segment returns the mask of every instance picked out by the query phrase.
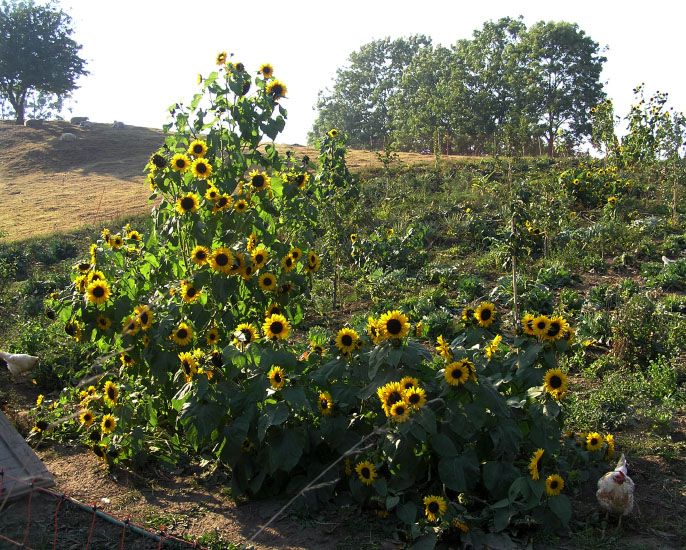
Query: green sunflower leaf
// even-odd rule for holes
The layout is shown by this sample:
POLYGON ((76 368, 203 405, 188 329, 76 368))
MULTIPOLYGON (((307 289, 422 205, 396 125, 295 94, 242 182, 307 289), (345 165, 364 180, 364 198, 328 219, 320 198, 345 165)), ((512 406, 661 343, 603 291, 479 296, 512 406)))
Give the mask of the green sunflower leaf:
POLYGON ((566 495, 561 494, 548 499, 548 506, 553 513, 556 515, 565 526, 571 518, 571 503, 566 495))

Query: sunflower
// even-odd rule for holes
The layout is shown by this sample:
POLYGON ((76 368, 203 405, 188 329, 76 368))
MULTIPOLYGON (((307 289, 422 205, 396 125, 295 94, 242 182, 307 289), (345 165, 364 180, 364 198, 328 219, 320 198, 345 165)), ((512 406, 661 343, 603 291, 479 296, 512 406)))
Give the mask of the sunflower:
POLYGON ((184 346, 190 343, 193 339, 194 333, 191 327, 185 322, 181 322, 177 328, 173 330, 171 335, 171 339, 179 345, 184 346))
POLYGON ((234 259, 228 274, 232 275, 239 274, 243 272, 246 266, 245 257, 243 253, 237 252, 234 255, 234 259))
POLYGON ((184 374, 186 382, 190 382, 197 373, 197 362, 195 358, 192 353, 188 352, 182 352, 177 355, 181 362, 181 368, 184 374))
POLYGON ((78 341, 81 339, 81 328, 79 322, 75 320, 73 320, 66 323, 64 329, 66 334, 72 338, 78 341))
POLYGON ((101 425, 101 429, 103 433, 109 433, 113 432, 116 427, 117 423, 115 417, 110 414, 106 414, 103 418, 101 425))
POLYGON ((190 192, 185 195, 179 198, 176 203, 176 210, 181 214, 185 214, 189 212, 196 212, 197 210, 199 200, 197 194, 190 192))
POLYGON ((562 477, 556 474, 548 476, 545 483, 546 487, 546 492, 548 496, 556 496, 560 494, 564 487, 564 481, 562 477))
POLYGON ((268 254, 266 250, 262 247, 260 247, 252 252, 251 258, 251 262, 255 270, 262 268, 266 263, 268 258, 268 254))
POLYGON ((404 423, 409 417, 409 413, 411 408, 404 400, 395 403, 391 406, 390 415, 393 419, 395 421, 399 423, 404 423))
POLYGON ((586 449, 589 451, 595 451, 601 449, 603 444, 603 437, 599 433, 595 432, 591 432, 587 434, 586 441, 586 449))
POLYGON ((255 341, 256 337, 256 331, 252 324, 245 323, 239 324, 234 332, 234 336, 237 342, 243 345, 250 343, 255 341))
POLYGON ((337 129, 331 129, 328 134, 329 136, 333 138, 337 137, 339 132, 338 131, 337 129))
POLYGON ((542 338, 545 338, 550 327, 550 319, 545 315, 541 315, 533 319, 532 323, 533 329, 536 335, 542 338))
POLYGON ((356 464, 355 470, 361 482, 366 485, 371 485, 378 476, 374 466, 371 462, 367 461, 363 461, 356 464))
POLYGON ((302 256, 302 251, 298 248, 292 248, 289 252, 289 254, 293 259, 296 262, 298 262, 302 256))
POLYGON ((550 324, 548 329, 543 337, 551 341, 561 338, 564 334, 568 326, 567 321, 563 318, 559 316, 556 316, 550 319, 550 324))
POLYGON ((527 314, 523 317, 521 322, 525 332, 528 335, 535 336, 536 334, 533 323, 535 318, 534 314, 527 314))
POLYGON ((178 153, 173 156, 171 161, 171 165, 174 170, 182 173, 187 171, 190 166, 190 160, 184 153, 178 153))
POLYGON ((217 328, 211 328, 207 333, 205 337, 206 337, 206 341, 208 346, 213 346, 217 344, 219 340, 219 333, 217 328))
POLYGON ((126 353, 122 353, 120 356, 120 359, 123 365, 123 366, 128 367, 132 366, 134 364, 134 360, 133 359, 130 355, 126 353))
POLYGON ((456 519, 453 519, 451 523, 452 526, 456 528, 465 533, 469 531, 469 527, 464 523, 461 522, 456 519))
POLYGON ((152 166, 153 171, 159 170, 165 168, 167 162, 165 158, 162 154, 158 153, 154 153, 150 158, 149 162, 152 166))
POLYGON ((98 270, 94 270, 89 272, 86 277, 87 282, 90 283, 97 281, 107 281, 103 272, 98 270))
POLYGON ((207 179, 211 175, 212 171, 212 166, 208 161, 203 158, 199 158, 194 160, 191 166, 192 171, 194 175, 197 179, 207 179))
POLYGON ((247 246, 246 244, 247 251, 251 252, 254 251, 258 243, 258 238, 256 233, 252 232, 249 237, 247 241, 247 246))
POLYGON ((467 382, 470 377, 471 371, 464 361, 460 361, 458 362, 452 362, 445 367, 444 376, 446 381, 453 386, 458 386, 467 382))
POLYGON ((87 262, 83 262, 81 263, 80 263, 75 266, 78 271, 83 274, 87 274, 90 270, 92 266, 91 265, 91 264, 87 262))
POLYGON ((146 334, 144 334, 141 339, 143 346, 147 348, 149 346, 150 342, 150 337, 146 334))
POLYGON ((407 377, 403 377, 400 381, 400 384, 403 388, 404 390, 408 390, 414 388, 418 388, 419 386, 419 382, 417 378, 411 377, 405 376, 407 377))
POLYGON ((358 333, 354 330, 347 328, 341 328, 336 336, 335 343, 336 347, 344 354, 352 352, 356 347, 356 342, 359 337, 358 333))
POLYGON ((153 314, 148 305, 139 305, 134 309, 134 313, 138 322, 139 322, 140 326, 143 331, 147 331, 152 325, 153 321, 153 314))
POLYGON ((95 417, 93 413, 89 410, 86 410, 81 413, 79 417, 80 421, 85 427, 89 427, 90 426, 94 423, 95 417))
POLYGON ((532 480, 538 480, 540 476, 539 477, 539 472, 538 467, 540 459, 544 453, 543 449, 539 448, 533 455, 530 460, 528 467, 532 480))
POLYGON ((281 98, 286 96, 287 92, 287 88, 285 84, 275 79, 267 86, 266 91, 267 94, 273 97, 274 100, 277 100, 281 98))
POLYGON ((394 234, 394 230, 395 229, 391 228, 386 231, 386 237, 389 238, 394 234))
POLYGON ((266 64, 262 64, 259 70, 265 78, 269 78, 271 77, 273 73, 273 69, 272 65, 268 64, 264 63, 266 64))
POLYGON ((118 387, 111 381, 107 381, 104 387, 103 391, 106 403, 112 406, 116 405, 119 393, 118 387))
POLYGON ((191 252, 191 257, 194 263, 199 266, 206 264, 210 253, 209 249, 201 245, 197 245, 191 252))
POLYGON ((280 366, 273 366, 268 373, 268 377, 272 388, 276 390, 280 389, 284 386, 286 379, 283 370, 280 366))
POLYGON ((111 320, 103 315, 101 313, 96 320, 96 323, 99 329, 105 331, 109 329, 111 325, 111 320))
POLYGON ((291 271, 295 268, 296 264, 291 255, 289 254, 288 254, 282 258, 281 263, 282 268, 287 272, 291 271))
POLYGON ((127 317, 123 322, 123 326, 122 333, 133 336, 139 332, 140 328, 140 324, 137 318, 135 317, 127 317))
POLYGON ((429 521, 438 521, 443 514, 447 511, 447 502, 443 497, 435 495, 429 495, 422 500, 425 506, 425 513, 429 521))
POLYGON ((331 396, 329 392, 320 392, 318 399, 318 406, 320 413, 324 416, 331 416, 333 408, 333 404, 331 396))
POLYGON ((318 270, 320 266, 320 259, 317 254, 312 251, 308 252, 308 257, 306 273, 310 274, 318 270))
POLYGON ((213 185, 211 183, 205 193, 205 198, 209 200, 214 201, 218 200, 221 194, 220 191, 213 185))
POLYGON ((607 449, 605 455, 605 460, 610 460, 614 454, 615 448, 614 437, 612 434, 608 434, 605 436, 605 440, 607 444, 607 449))
POLYGON ((110 238, 109 243, 112 248, 117 249, 121 248, 124 244, 123 239, 120 235, 114 235, 116 236, 110 238))
POLYGON ((567 376, 559 369, 550 369, 545 372, 544 381, 545 390, 553 395, 556 399, 560 399, 566 393, 567 385, 567 376))
POLYGON ((265 172, 261 172, 254 170, 249 174, 250 182, 255 192, 259 192, 269 188, 271 183, 269 176, 265 172))
POLYGON ((263 273, 259 278, 259 286, 264 290, 273 291, 276 287, 276 278, 270 273, 263 273))
POLYGON ((449 345, 444 339, 442 335, 439 335, 437 339, 437 345, 436 350, 441 356, 443 358, 448 362, 452 362, 452 353, 449 345))
POLYGON ((287 338, 290 330, 290 325, 287 319, 283 315, 275 314, 267 318, 263 324, 262 330, 268 339, 276 339, 278 338, 283 339, 287 338))
POLYGON ((377 395, 381 402, 381 404, 386 416, 390 416, 392 407, 395 403, 403 401, 404 402, 406 398, 404 389, 399 382, 390 382, 382 386, 377 389, 377 395))
POLYGON ((379 318, 379 327, 386 339, 395 338, 402 338, 406 337, 409 331, 410 325, 408 317, 397 310, 390 311, 390 310, 379 318))
POLYGON ((226 194, 220 194, 216 200, 212 212, 213 214, 217 214, 218 212, 223 211, 227 209, 233 205, 233 198, 226 194))
POLYGON ((132 230, 127 233, 127 238, 132 240, 139 241, 140 241, 142 237, 140 233, 138 231, 132 230))
POLYGON ((227 60, 227 51, 223 51, 218 53, 216 57, 216 61, 215 61, 217 66, 220 66, 225 64, 227 60))
POLYGON ((502 340, 502 335, 496 335, 492 341, 490 345, 485 347, 485 353, 489 360, 491 359, 493 355, 497 352, 499 345, 502 340))
POLYGON ((242 268, 241 275, 244 280, 250 280, 254 274, 256 270, 254 266, 252 265, 246 265, 242 268))
POLYGON ((275 303, 270 304, 266 311, 265 315, 266 319, 273 315, 278 315, 282 314, 282 312, 280 305, 274 302, 275 303))
POLYGON ((109 243, 111 237, 109 229, 105 228, 103 228, 102 233, 101 232, 102 237, 105 242, 109 243))
POLYGON ((234 208, 237 212, 241 213, 245 212, 248 208, 248 203, 245 199, 240 199, 234 203, 234 208))
POLYGON ((303 189, 306 185, 309 179, 309 174, 299 174, 295 176, 295 182, 297 185, 298 189, 303 189))
POLYGON ((88 297, 89 301, 96 305, 104 304, 109 299, 110 295, 110 288, 106 281, 94 281, 88 285, 87 289, 88 297))
POLYGON ((100 460, 105 461, 106 461, 107 457, 106 452, 106 447, 105 447, 101 445, 93 445, 92 449, 94 453, 100 460))
POLYGON ((495 314, 495 308, 494 304, 487 302, 482 302, 474 312, 474 317, 478 323, 482 327, 487 327, 493 323, 495 314))
POLYGON ((199 298, 200 294, 199 290, 195 288, 193 284, 184 281, 181 285, 181 296, 184 302, 189 303, 193 303, 199 298))
POLYGON ((426 402, 426 393, 424 389, 419 387, 413 387, 405 390, 404 396, 406 401, 412 409, 417 410, 423 406, 426 402))
POLYGON ((368 316, 368 321, 366 329, 369 336, 374 344, 378 344, 381 340, 383 336, 382 332, 378 325, 378 320, 368 316))
POLYGON ((192 141, 188 148, 187 153, 189 155, 195 156, 196 158, 200 158, 204 157, 207 152, 207 146, 205 142, 201 140, 197 140, 192 141))
POLYGON ((232 252, 228 249, 223 247, 219 247, 213 251, 209 259, 211 266, 213 270, 227 274, 229 274, 232 268, 234 260, 232 252))

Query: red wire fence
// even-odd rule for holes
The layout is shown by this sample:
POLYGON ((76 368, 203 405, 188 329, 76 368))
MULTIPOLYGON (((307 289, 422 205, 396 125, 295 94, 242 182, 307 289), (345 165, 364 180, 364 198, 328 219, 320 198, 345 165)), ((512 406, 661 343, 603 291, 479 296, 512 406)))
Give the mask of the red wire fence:
MULTIPOLYGON (((132 536, 147 537, 155 546, 150 546, 158 550, 176 548, 188 548, 208 550, 197 542, 190 542, 167 533, 163 525, 159 530, 154 531, 131 521, 129 516, 123 519, 103 511, 95 502, 92 506, 86 505, 70 497, 66 494, 35 486, 33 480, 29 481, 18 479, 5 472, 4 468, 0 468, 0 520, 12 494, 3 494, 3 488, 5 480, 14 482, 30 489, 28 493, 27 502, 25 524, 22 540, 16 540, 9 537, 7 532, 0 532, 0 544, 0 548, 18 548, 26 550, 38 550, 28 545, 32 522, 32 503, 35 494, 46 495, 55 499, 56 505, 53 518, 48 522, 52 524, 51 536, 47 537, 46 532, 42 533, 43 541, 40 549, 47 549, 58 550, 65 547, 66 543, 61 545, 59 529, 60 521, 65 515, 65 508, 62 504, 71 505, 92 516, 88 530, 80 528, 78 532, 82 532, 86 550, 90 550, 96 528, 96 522, 98 518, 104 520, 121 529, 121 536, 114 545, 108 543, 108 548, 123 550, 127 548, 127 532, 130 540, 132 536), (46 545, 46 537, 50 539, 46 545)), ((22 530, 15 522, 13 531, 14 535, 22 530)), ((0 527, 4 531, 6 527, 0 527)))

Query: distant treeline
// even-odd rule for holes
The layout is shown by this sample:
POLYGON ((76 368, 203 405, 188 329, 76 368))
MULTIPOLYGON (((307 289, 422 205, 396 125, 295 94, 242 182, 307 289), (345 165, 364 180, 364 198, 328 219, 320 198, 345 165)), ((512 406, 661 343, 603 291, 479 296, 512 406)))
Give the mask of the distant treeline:
POLYGON ((538 22, 528 29, 519 17, 487 22, 468 39, 460 40, 452 47, 433 46, 430 38, 420 35, 392 40, 388 38, 367 43, 350 55, 348 66, 338 69, 332 90, 320 91, 317 104, 318 116, 308 137, 311 143, 333 127, 345 133, 352 147, 381 149, 391 142, 398 150, 458 154, 553 154, 560 150, 569 150, 591 136, 590 109, 606 98, 600 76, 605 57, 601 55, 599 45, 575 24, 564 22, 538 22))

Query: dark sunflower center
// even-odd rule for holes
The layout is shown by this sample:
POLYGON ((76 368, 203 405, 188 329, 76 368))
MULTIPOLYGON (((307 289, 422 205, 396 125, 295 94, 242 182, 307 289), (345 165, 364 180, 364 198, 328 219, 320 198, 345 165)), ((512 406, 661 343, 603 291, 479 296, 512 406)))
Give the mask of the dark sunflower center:
POLYGON ((219 353, 213 353, 211 359, 213 366, 217 367, 217 368, 221 367, 223 363, 221 354, 219 353))
POLYGON ((96 286, 92 291, 93 295, 97 298, 100 298, 104 296, 105 292, 104 288, 100 286, 96 286))
POLYGON ((561 327, 559 323, 555 322, 553 322, 547 332, 547 335, 551 337, 558 335, 560 333, 561 327))
POLYGON ((93 418, 92 415, 88 414, 84 415, 84 421, 87 422, 91 422, 93 418))
POLYGON ((322 398, 320 402, 320 404, 321 408, 325 410, 326 409, 328 408, 328 400, 324 398, 322 398))
POLYGON ((206 165, 203 163, 197 163, 196 166, 196 171, 202 174, 206 173, 207 171, 207 165, 206 165))
POLYGON ((98 320, 99 324, 105 326, 107 324, 107 320, 103 318, 102 318, 98 320))
POLYGON ((242 329, 241 332, 246 341, 250 341, 252 336, 252 332, 247 329, 242 329))
POLYGON ((154 154, 152 158, 152 163, 158 168, 163 168, 166 164, 165 160, 163 156, 158 154, 154 154))
POLYGON ((274 379, 276 383, 280 383, 282 379, 280 374, 277 371, 274 375, 274 379))
POLYGON ((271 325, 270 329, 273 334, 279 334, 283 331, 284 327, 283 325, 280 321, 276 321, 271 324, 271 325))
POLYGON ((257 254, 255 257, 255 262, 256 264, 260 264, 263 262, 264 256, 261 254, 257 254))
POLYGON ((463 373, 462 369, 458 367, 452 370, 451 375, 453 378, 458 380, 462 378, 463 374, 463 373))
POLYGON ((245 274, 249 276, 250 275, 252 274, 254 269, 253 266, 246 266, 245 270, 245 274))
POLYGON ((238 210, 244 210, 246 208, 246 204, 242 202, 239 202, 237 205, 238 210))
POLYGON ((245 81, 242 86, 242 92, 244 96, 250 89, 251 85, 250 81, 245 81))
POLYGON ((186 291, 187 296, 192 298, 193 297, 195 296, 197 291, 196 290, 194 287, 188 287, 186 291))
POLYGON ((186 375, 190 374, 191 370, 190 363, 189 365, 188 361, 184 361, 182 364, 183 369, 186 375))
POLYGON ((271 91, 273 95, 279 96, 283 95, 283 87, 277 84, 276 84, 272 86, 271 91))
POLYGON ((593 446, 596 446, 598 444, 598 440, 596 438, 592 438, 590 443, 592 447, 593 446))
POLYGON ((265 287, 266 286, 272 286, 273 282, 271 278, 267 277, 264 280, 265 287))
MULTIPOLYGON (((99 441, 100 439, 100 433, 97 431, 91 433, 89 437, 91 441, 99 441)), ((85 422, 90 422, 94 421, 92 415, 90 415, 86 418, 83 419, 87 421, 85 422)))
POLYGON ((285 262, 286 267, 291 267, 293 263, 293 261, 291 257, 288 257, 285 262))
POLYGON ((114 243, 115 241, 115 245, 120 246, 121 246, 122 242, 122 239, 120 237, 116 237, 114 243))
POLYGON ((272 308, 269 313, 271 314, 269 315, 281 314, 281 312, 280 308, 276 307, 272 308))
POLYGON ((148 313, 144 311, 140 313, 140 320, 143 325, 147 325, 148 321, 149 321, 149 317, 148 313))
POLYGON ((263 175, 257 175, 253 176, 252 181, 253 186, 257 188, 260 188, 265 185, 265 179, 263 175))
POLYGON ((395 414, 398 416, 400 416, 404 415, 405 412, 405 408, 402 406, 397 406, 395 410, 395 414))
POLYGON ((192 210, 195 205, 195 200, 191 197, 184 197, 181 202, 181 206, 183 210, 192 210))
POLYGON ((110 387, 107 392, 109 400, 114 400, 116 396, 114 389, 110 387))
POLYGON ((184 328, 179 328, 177 332, 177 338, 182 340, 187 338, 188 334, 187 330, 184 328))
POLYGON ((388 396, 387 400, 389 405, 391 405, 397 402, 402 400, 402 397, 399 392, 395 391, 392 391, 388 396))
POLYGON ((537 323, 536 327, 540 330, 541 330, 545 329, 546 325, 545 322, 541 321, 542 322, 537 323))
POLYGON ((414 393, 409 396, 409 401, 411 404, 415 404, 419 402, 420 400, 420 395, 415 393, 414 393))
POLYGON ((341 343, 345 346, 351 346, 353 342, 352 336, 348 334, 344 334, 341 339, 341 343))
POLYGON ((177 159, 175 164, 177 168, 184 168, 186 164, 185 160, 183 159, 177 159))
POLYGON ((527 321, 526 325, 529 330, 533 330, 532 321, 527 321))
POLYGON ((549 383, 552 388, 557 389, 561 387, 562 385, 562 379, 558 376, 557 375, 553 375, 550 379, 549 383))
POLYGON ((86 271, 90 268, 90 264, 84 263, 80 264, 79 264, 78 268, 82 271, 86 271))
POLYGON ((201 154, 203 152, 203 148, 202 145, 198 144, 195 144, 193 148, 193 153, 197 155, 197 154, 201 154))
POLYGON ((371 477, 371 472, 369 468, 367 467, 363 467, 360 471, 361 474, 363 478, 368 479, 371 477))
POLYGON ((393 335, 399 334, 402 330, 402 326, 401 322, 397 319, 390 319, 387 323, 386 328, 389 333, 393 335))
POLYGON ((428 504, 428 508, 429 512, 433 514, 437 514, 438 513, 440 508, 438 502, 433 501, 428 504))
POLYGON ((490 309, 485 309, 481 311, 480 316, 482 321, 485 321, 491 318, 492 313, 490 309))
POLYGON ((217 335, 214 333, 210 333, 209 335, 209 339, 212 341, 217 339, 217 335))
POLYGON ((134 331, 136 327, 135 323, 134 322, 130 322, 127 326, 127 331, 134 331))
POLYGON ((96 273, 93 273, 91 277, 91 281, 96 281, 101 279, 101 276, 96 273))
POLYGON ((553 490, 557 489, 558 485, 558 481, 557 480, 553 480, 550 482, 550 486, 553 490))
POLYGON ((195 256, 197 260, 205 260, 207 256, 206 252, 202 250, 198 250, 200 251, 197 251, 195 256))
POLYGON ((100 446, 94 446, 93 450, 95 455, 101 458, 105 456, 105 454, 103 450, 100 446))
POLYGON ((105 422, 105 428, 110 429, 112 425, 112 421, 110 419, 106 419, 105 422))
POLYGON ((131 362, 131 357, 127 355, 124 355, 124 362, 128 363, 131 362))
POLYGON ((227 265, 229 259, 227 255, 223 253, 219 253, 215 258, 215 263, 221 267, 223 267, 227 265))
POLYGON ((244 66, 243 64, 239 62, 240 63, 236 63, 235 68, 237 72, 241 72, 244 70, 244 66))

